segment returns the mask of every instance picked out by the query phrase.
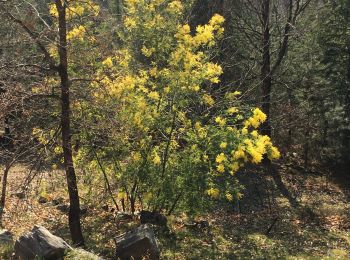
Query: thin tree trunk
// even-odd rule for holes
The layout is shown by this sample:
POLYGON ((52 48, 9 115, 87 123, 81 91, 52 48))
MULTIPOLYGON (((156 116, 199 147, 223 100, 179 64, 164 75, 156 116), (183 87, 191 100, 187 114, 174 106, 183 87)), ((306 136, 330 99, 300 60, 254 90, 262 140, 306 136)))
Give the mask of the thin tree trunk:
POLYGON ((12 161, 6 164, 5 167, 2 178, 2 186, 0 202, 0 223, 2 227, 2 219, 4 211, 6 199, 7 184, 8 174, 10 169, 14 162, 14 160, 12 160, 12 161))
POLYGON ((58 49, 60 61, 58 70, 61 82, 61 119, 62 141, 62 145, 64 157, 64 162, 70 202, 69 215, 69 226, 73 244, 77 246, 84 246, 84 240, 81 229, 80 216, 80 207, 78 190, 75 171, 73 164, 72 152, 70 120, 70 107, 69 86, 68 69, 67 46, 67 35, 66 12, 66 2, 62 3, 60 0, 56 0, 56 6, 58 11, 59 31, 59 44, 58 49))
POLYGON ((303 153, 304 165, 305 170, 308 171, 309 163, 309 148, 310 130, 310 113, 308 110, 307 115, 307 120, 305 128, 304 139, 304 149, 303 153))
POLYGON ((262 94, 262 109, 264 113, 265 113, 267 117, 266 121, 262 124, 261 129, 262 134, 266 135, 271 136, 270 113, 270 100, 272 83, 271 76, 271 72, 270 49, 270 26, 269 22, 270 10, 270 0, 262 0, 262 30, 263 37, 262 41, 263 53, 263 61, 261 69, 261 78, 262 84, 261 82, 262 94))
POLYGON ((292 90, 290 89, 286 90, 288 91, 288 134, 287 149, 289 150, 291 148, 293 140, 292 138, 293 130, 292 132, 293 117, 292 110, 293 112, 292 95, 292 90))

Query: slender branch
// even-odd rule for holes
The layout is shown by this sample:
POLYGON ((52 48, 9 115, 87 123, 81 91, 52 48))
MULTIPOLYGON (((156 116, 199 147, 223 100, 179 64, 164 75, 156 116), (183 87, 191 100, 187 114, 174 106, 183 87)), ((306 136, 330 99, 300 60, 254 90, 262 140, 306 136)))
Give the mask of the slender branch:
POLYGON ((44 55, 46 60, 49 62, 50 69, 57 70, 58 68, 55 63, 54 59, 51 56, 46 48, 40 40, 33 31, 31 31, 25 23, 21 20, 17 18, 11 13, 6 11, 4 7, 0 7, 0 11, 4 11, 5 15, 11 20, 16 23, 24 29, 30 37, 37 45, 44 55))
POLYGON ((107 187, 107 189, 114 204, 118 211, 119 209, 118 204, 113 196, 113 192, 112 192, 110 184, 108 178, 107 174, 96 152, 96 151, 91 143, 90 141, 90 143, 91 147, 98 164, 103 174, 107 187))

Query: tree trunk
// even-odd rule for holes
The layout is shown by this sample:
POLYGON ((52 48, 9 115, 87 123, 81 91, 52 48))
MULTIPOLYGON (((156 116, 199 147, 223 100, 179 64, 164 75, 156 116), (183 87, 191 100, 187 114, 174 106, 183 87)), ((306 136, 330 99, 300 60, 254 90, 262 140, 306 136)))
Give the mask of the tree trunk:
POLYGON ((0 223, 2 227, 2 219, 4 211, 6 199, 7 181, 9 171, 13 163, 13 160, 5 165, 5 167, 2 178, 2 186, 0 202, 0 223))
POLYGON ((75 170, 73 165, 70 122, 70 107, 69 86, 68 69, 67 46, 67 35, 66 12, 66 2, 62 3, 60 0, 56 0, 56 5, 58 13, 59 31, 59 43, 58 50, 60 62, 58 70, 61 83, 61 118, 62 140, 62 145, 64 157, 64 163, 66 174, 67 183, 70 202, 69 215, 69 226, 73 245, 80 246, 84 245, 84 240, 81 229, 80 218, 80 205, 75 170))
POLYGON ((267 118, 265 122, 262 124, 261 129, 262 134, 266 135, 271 136, 270 113, 270 100, 272 83, 271 76, 271 72, 270 49, 270 27, 269 23, 270 7, 270 0, 262 0, 262 31, 263 37, 262 42, 263 52, 261 72, 262 104, 262 111, 266 114, 267 118))
POLYGON ((293 140, 292 138, 293 130, 292 132, 293 117, 293 113, 292 94, 292 90, 290 89, 286 90, 288 91, 288 134, 287 149, 289 150, 291 148, 293 140))
POLYGON ((304 137, 304 149, 303 153, 304 165, 305 170, 308 171, 309 163, 309 148, 310 130, 310 113, 308 110, 307 115, 307 120, 305 128, 304 137))

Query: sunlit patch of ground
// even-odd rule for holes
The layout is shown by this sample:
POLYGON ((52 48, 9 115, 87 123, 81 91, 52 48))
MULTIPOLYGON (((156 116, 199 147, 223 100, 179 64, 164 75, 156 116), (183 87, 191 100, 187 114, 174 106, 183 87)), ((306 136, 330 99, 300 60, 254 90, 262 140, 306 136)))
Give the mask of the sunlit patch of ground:
MULTIPOLYGON (((294 171, 289 172, 287 167, 283 173, 283 180, 287 187, 297 195, 300 207, 292 209, 287 199, 277 194, 275 199, 276 203, 272 208, 242 214, 234 213, 229 205, 221 207, 208 214, 202 215, 200 219, 208 220, 210 228, 191 228, 183 224, 190 220, 183 214, 176 215, 169 218, 170 233, 158 228, 156 234, 162 254, 162 259, 350 259, 350 214, 349 191, 341 188, 328 179, 313 174, 305 176, 294 171)), ((69 231, 67 227, 67 215, 59 210, 51 203, 55 199, 62 198, 63 203, 67 203, 67 196, 65 188, 65 179, 63 171, 44 172, 38 175, 31 184, 24 199, 20 199, 14 195, 20 188, 28 172, 27 168, 23 166, 16 166, 10 173, 6 210, 3 221, 4 226, 17 236, 29 230, 36 224, 42 225, 69 242, 69 231), (41 204, 37 201, 41 195, 48 199, 48 203, 41 204)), ((87 209, 87 213, 82 216, 82 220, 87 250, 97 253, 107 258, 112 258, 115 247, 113 240, 115 236, 138 225, 139 221, 136 217, 132 220, 121 220, 116 218, 115 213, 102 209, 102 196, 107 196, 103 185, 89 189, 80 184, 81 188, 82 203, 87 209)))

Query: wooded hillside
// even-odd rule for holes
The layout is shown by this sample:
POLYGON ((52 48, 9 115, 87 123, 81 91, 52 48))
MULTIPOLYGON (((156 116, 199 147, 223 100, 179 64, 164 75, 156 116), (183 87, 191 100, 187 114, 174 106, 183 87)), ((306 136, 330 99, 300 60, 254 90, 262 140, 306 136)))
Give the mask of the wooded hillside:
MULTIPOLYGON (((350 177, 350 1, 343 0, 52 0, 0 0, 0 163, 2 188, 0 198, 0 222, 17 240, 14 245, 6 242, 1 250, 4 259, 26 258, 18 250, 23 233, 30 231, 34 225, 41 225, 68 242, 75 248, 84 248, 106 259, 136 257, 136 251, 151 259, 307 259, 311 258, 344 259, 349 258, 350 242, 349 201, 350 177), (141 244, 121 251, 131 232, 113 242, 116 236, 131 230, 145 234, 153 246, 144 254, 141 244)), ((66 259, 91 259, 80 251, 65 252, 66 259)), ((31 248, 33 256, 45 257, 31 248)), ((36 232, 47 232, 39 227, 36 232)))

